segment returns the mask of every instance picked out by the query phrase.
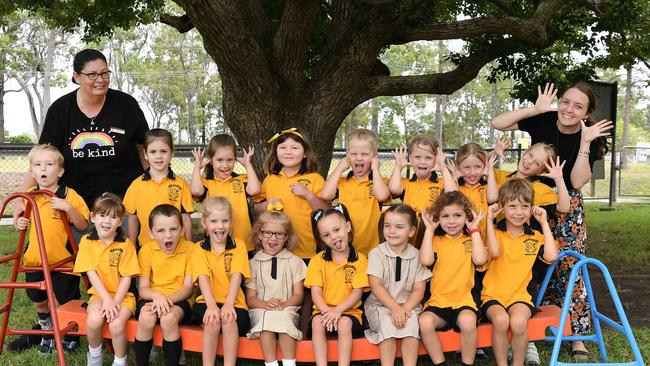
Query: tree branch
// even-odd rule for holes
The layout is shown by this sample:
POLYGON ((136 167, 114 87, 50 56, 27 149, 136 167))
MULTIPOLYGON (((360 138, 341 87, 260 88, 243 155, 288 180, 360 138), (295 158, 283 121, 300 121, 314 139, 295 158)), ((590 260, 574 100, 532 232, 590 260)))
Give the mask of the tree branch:
POLYGON ((160 22, 171 26, 176 29, 181 33, 185 33, 189 31, 194 28, 193 24, 190 20, 187 14, 180 16, 176 16, 168 14, 161 14, 159 18, 160 22))

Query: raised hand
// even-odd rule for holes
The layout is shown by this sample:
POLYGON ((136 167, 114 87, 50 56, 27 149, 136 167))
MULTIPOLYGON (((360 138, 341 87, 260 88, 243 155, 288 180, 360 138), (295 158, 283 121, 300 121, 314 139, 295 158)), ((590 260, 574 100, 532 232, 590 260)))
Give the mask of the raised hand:
POLYGON ((428 229, 430 228, 434 230, 439 226, 439 222, 435 222, 433 219, 433 213, 429 210, 425 210, 422 214, 422 221, 427 229, 428 229))
POLYGON ((454 161, 450 159, 447 159, 445 163, 447 168, 449 171, 453 179, 457 181, 459 178, 463 177, 462 173, 459 171, 454 161))
POLYGON ((561 157, 557 156, 555 161, 550 158, 550 165, 549 162, 544 162, 548 172, 538 174, 541 176, 550 178, 554 180, 558 179, 562 179, 563 175, 563 168, 566 162, 566 160, 560 164, 560 158, 561 157))
POLYGON ((446 162, 447 158, 442 148, 438 147, 435 158, 436 159, 436 163, 434 166, 433 170, 441 170, 446 166, 446 162))
POLYGON ((478 214, 476 212, 472 211, 473 216, 473 220, 471 221, 470 222, 469 217, 466 221, 466 225, 469 230, 479 228, 480 224, 481 221, 484 215, 483 214, 482 210, 480 210, 478 214))
POLYGON ((533 206, 531 212, 532 210, 532 214, 537 221, 541 224, 542 223, 547 222, 547 211, 542 208, 538 206, 533 206))
POLYGON ((489 175, 493 173, 496 165, 499 160, 499 155, 495 153, 495 154, 490 155, 486 163, 484 171, 484 175, 489 175))
POLYGON ((613 121, 603 120, 597 122, 591 126, 586 126, 585 120, 581 120, 581 137, 582 141, 589 142, 594 140, 599 137, 607 136, 611 135, 610 134, 609 130, 613 128, 613 121))
POLYGON ((494 203, 488 207, 487 217, 487 221, 492 222, 494 217, 496 217, 502 210, 498 203, 494 203))
POLYGON ((539 84, 537 88, 538 90, 538 97, 535 103, 534 107, 537 112, 541 114, 550 111, 556 110, 557 109, 551 106, 553 101, 557 94, 558 90, 553 83, 546 83, 543 92, 539 84))
POLYGON ((196 169, 201 169, 205 167, 209 162, 209 160, 204 158, 204 150, 199 147, 195 147, 197 148, 192 148, 192 155, 193 155, 195 159, 194 166, 196 169))
POLYGON ((240 162, 242 165, 247 166, 251 164, 251 159, 254 154, 254 147, 252 146, 247 149, 242 147, 243 155, 241 158, 237 158, 238 162, 240 162))
POLYGON ((497 140, 495 147, 493 151, 493 155, 497 155, 499 157, 503 160, 507 159, 506 158, 504 154, 506 150, 510 149, 512 146, 512 138, 506 135, 503 135, 502 137, 497 140))
POLYGON ((406 148, 407 147, 402 146, 398 148, 397 148, 393 151, 393 155, 395 159, 395 165, 400 168, 400 170, 409 165, 408 158, 408 152, 406 148))

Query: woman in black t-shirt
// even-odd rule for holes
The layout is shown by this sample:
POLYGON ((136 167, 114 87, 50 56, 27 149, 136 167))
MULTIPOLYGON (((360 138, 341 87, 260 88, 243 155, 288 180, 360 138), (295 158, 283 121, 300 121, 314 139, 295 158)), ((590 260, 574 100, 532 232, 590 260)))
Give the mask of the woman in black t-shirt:
MULTIPOLYGON (((590 118, 596 106, 595 95, 588 83, 577 83, 571 87, 561 96, 557 109, 550 105, 558 92, 552 84, 547 84, 543 91, 538 85, 538 98, 534 106, 501 114, 492 121, 492 127, 503 131, 520 130, 530 133, 532 143, 543 142, 554 146, 561 160, 566 161, 563 171, 565 180, 571 199, 571 208, 568 213, 559 216, 554 232, 559 242, 560 250, 573 250, 583 254, 586 252, 587 236, 582 193, 580 189, 591 180, 594 161, 603 159, 607 149, 606 136, 610 135, 609 131, 613 126, 612 121, 602 120, 594 123, 590 118)), ((586 290, 580 274, 576 282, 570 309, 571 326, 574 334, 586 334, 590 332, 589 304, 586 300, 586 290)), ((562 306, 568 280, 575 258, 566 258, 559 264, 547 290, 545 302, 552 303, 562 306)), ((587 352, 583 342, 573 342, 572 346, 574 358, 584 358, 587 352)))

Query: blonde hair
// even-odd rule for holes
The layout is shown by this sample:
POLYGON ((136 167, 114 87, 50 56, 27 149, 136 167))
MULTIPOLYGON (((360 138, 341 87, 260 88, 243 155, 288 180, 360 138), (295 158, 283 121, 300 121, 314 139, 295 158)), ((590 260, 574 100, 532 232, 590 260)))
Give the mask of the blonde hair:
POLYGON ((479 144, 471 142, 463 145, 458 149, 456 156, 456 164, 458 165, 462 163, 467 158, 472 156, 478 158, 484 165, 486 164, 487 156, 484 150, 479 144))
POLYGON ((64 158, 62 154, 57 147, 49 144, 40 144, 33 147, 28 154, 29 162, 31 166, 34 155, 41 152, 49 152, 55 155, 60 168, 64 168, 64 158))
POLYGON ((525 154, 531 151, 536 148, 542 148, 547 157, 547 162, 553 160, 555 160, 557 155, 555 150, 553 146, 542 142, 538 142, 530 146, 524 153, 525 154))
POLYGON ((532 206, 534 203, 534 190, 531 184, 528 180, 519 178, 514 178, 509 180, 500 187, 498 194, 498 203, 503 208, 507 202, 515 201, 519 200, 529 204, 532 206))
POLYGON ((410 141, 408 145, 408 151, 410 155, 415 147, 424 146, 430 148, 432 154, 436 155, 439 147, 440 146, 437 140, 433 136, 422 134, 418 135, 415 135, 410 141))
POLYGON ((349 151, 349 147, 350 141, 354 140, 365 141, 370 143, 373 151, 377 152, 378 140, 376 134, 372 131, 368 129, 356 129, 348 134, 346 138, 346 150, 349 151))
POLYGON ((205 220, 213 211, 220 210, 224 210, 228 211, 229 216, 232 222, 233 218, 233 209, 231 204, 227 198, 222 196, 215 196, 211 197, 207 197, 202 203, 201 214, 202 212, 202 220, 205 220))
POLYGON ((272 211, 265 211, 256 220, 251 230, 248 240, 249 243, 254 243, 257 251, 262 249, 262 241, 258 238, 262 228, 265 224, 273 222, 279 223, 284 226, 284 228, 287 233, 287 237, 283 246, 288 249, 293 249, 297 243, 297 237, 294 231, 288 216, 282 212, 272 211))

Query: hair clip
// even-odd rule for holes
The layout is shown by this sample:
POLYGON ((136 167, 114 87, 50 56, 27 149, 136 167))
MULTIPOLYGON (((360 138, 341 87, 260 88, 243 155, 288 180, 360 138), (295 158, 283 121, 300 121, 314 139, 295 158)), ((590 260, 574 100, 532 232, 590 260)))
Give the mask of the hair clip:
POLYGON ((276 140, 283 135, 288 134, 290 133, 299 136, 302 140, 306 140, 305 139, 302 134, 299 133, 295 127, 279 131, 276 132, 267 142, 267 143, 271 143, 276 140))
POLYGON ((274 203, 268 203, 266 209, 266 211, 270 212, 281 213, 283 212, 283 204, 280 202, 276 202, 274 203))
POLYGON ((339 212, 345 216, 345 211, 344 213, 343 205, 339 204, 335 204, 337 205, 333 205, 332 208, 333 209, 339 212))
POLYGON ((313 216, 313 218, 314 222, 318 222, 322 217, 325 211, 323 209, 319 209, 317 210, 316 210, 313 216))

